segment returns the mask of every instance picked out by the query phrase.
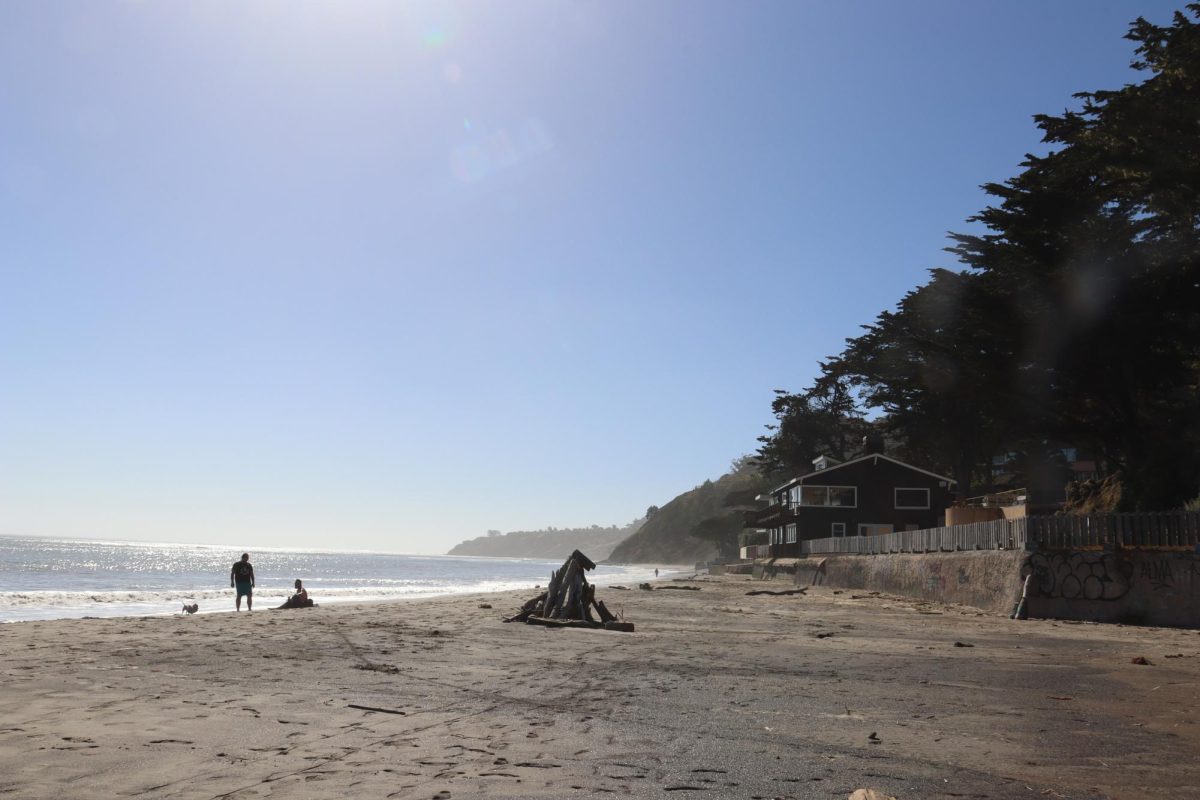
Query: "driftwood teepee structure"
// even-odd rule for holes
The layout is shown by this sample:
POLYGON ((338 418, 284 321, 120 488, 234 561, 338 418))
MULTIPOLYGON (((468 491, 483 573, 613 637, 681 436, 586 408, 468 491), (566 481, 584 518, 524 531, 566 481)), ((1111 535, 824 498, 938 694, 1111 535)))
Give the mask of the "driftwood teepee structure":
POLYGON ((595 568, 596 564, 576 549, 566 560, 561 568, 553 572, 546 591, 525 603, 517 614, 505 620, 505 622, 523 622, 548 626, 605 628, 611 630, 633 631, 633 623, 620 621, 605 607, 604 603, 595 599, 595 586, 588 583, 585 573, 595 568))

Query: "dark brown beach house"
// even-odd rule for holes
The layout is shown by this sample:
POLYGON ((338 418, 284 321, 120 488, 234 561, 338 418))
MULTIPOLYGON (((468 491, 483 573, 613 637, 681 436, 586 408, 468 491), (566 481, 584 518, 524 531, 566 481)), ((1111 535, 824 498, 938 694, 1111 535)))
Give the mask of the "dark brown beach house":
POLYGON ((954 480, 908 464, 879 453, 872 453, 841 463, 826 455, 814 459, 814 471, 793 479, 771 491, 768 507, 749 514, 746 522, 752 527, 767 529, 771 557, 799 557, 801 541, 841 536, 868 535, 938 527, 944 524, 945 509, 952 503, 954 480))

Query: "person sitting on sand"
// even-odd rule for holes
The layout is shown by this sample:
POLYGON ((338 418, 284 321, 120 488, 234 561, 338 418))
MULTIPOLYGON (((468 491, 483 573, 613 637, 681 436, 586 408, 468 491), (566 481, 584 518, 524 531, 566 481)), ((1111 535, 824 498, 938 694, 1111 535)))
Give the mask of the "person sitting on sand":
POLYGON ((304 588, 300 579, 296 579, 294 586, 296 591, 278 609, 299 608, 311 607, 314 605, 312 600, 308 596, 307 592, 304 588))

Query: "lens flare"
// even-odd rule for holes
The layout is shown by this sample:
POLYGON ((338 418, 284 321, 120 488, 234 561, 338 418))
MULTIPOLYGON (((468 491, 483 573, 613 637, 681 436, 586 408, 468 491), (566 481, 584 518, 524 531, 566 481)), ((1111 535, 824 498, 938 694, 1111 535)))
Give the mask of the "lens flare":
POLYGON ((427 28, 422 36, 423 43, 429 48, 434 49, 442 47, 447 43, 448 39, 446 31, 439 27, 427 28))

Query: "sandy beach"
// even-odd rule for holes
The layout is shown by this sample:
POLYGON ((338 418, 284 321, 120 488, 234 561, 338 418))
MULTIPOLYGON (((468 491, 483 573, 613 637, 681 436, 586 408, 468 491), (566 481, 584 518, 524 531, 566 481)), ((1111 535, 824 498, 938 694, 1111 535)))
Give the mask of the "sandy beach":
POLYGON ((0 796, 16 798, 133 797, 194 798, 309 797, 420 798, 623 796, 642 797, 845 798, 858 787, 873 787, 900 798, 1200 797, 1200 634, 1194 631, 1010 620, 967 609, 817 587, 799 596, 746 596, 746 591, 791 587, 728 576, 657 584, 656 591, 598 589, 598 597, 637 625, 636 633, 553 629, 500 621, 532 592, 370 605, 184 617, 30 622, 0 626, 0 796))

